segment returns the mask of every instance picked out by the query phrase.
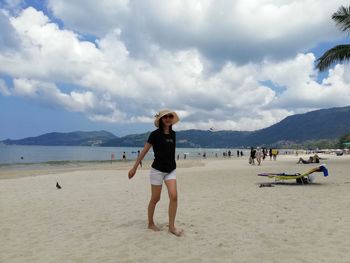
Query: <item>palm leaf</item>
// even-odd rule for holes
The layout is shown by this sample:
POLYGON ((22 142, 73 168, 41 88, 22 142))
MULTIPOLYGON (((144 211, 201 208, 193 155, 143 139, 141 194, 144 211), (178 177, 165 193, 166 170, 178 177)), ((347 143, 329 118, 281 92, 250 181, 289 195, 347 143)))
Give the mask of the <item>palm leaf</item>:
POLYGON ((327 51, 316 61, 317 63, 316 68, 320 70, 321 71, 323 71, 328 68, 333 64, 337 62, 342 62, 350 60, 350 45, 337 45, 337 46, 327 51))
POLYGON ((332 16, 332 19, 336 22, 337 26, 344 32, 345 31, 349 31, 350 29, 350 6, 348 7, 341 6, 338 10, 339 11, 335 12, 332 16))

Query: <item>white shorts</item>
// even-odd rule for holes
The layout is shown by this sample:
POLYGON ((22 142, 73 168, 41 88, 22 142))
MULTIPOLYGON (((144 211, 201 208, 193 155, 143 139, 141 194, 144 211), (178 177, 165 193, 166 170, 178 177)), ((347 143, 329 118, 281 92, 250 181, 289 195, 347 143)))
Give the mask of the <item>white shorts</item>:
POLYGON ((169 173, 162 172, 153 168, 151 168, 150 173, 150 181, 152 185, 161 185, 163 184, 163 180, 165 181, 167 180, 176 179, 176 169, 169 173))

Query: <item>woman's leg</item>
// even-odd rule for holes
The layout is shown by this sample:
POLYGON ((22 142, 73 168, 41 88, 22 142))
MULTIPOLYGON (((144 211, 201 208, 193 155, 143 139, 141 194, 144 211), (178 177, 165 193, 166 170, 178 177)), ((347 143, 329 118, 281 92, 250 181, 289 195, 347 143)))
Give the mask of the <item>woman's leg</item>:
POLYGON ((170 203, 169 201, 169 231, 175 235, 177 236, 181 236, 182 232, 182 230, 176 229, 175 224, 175 220, 177 209, 177 186, 176 181, 175 179, 165 180, 166 187, 167 186, 170 203))
POLYGON ((157 203, 160 199, 162 187, 162 185, 151 185, 151 198, 148 207, 148 228, 153 230, 155 231, 159 231, 159 229, 155 224, 153 219, 155 208, 157 203))

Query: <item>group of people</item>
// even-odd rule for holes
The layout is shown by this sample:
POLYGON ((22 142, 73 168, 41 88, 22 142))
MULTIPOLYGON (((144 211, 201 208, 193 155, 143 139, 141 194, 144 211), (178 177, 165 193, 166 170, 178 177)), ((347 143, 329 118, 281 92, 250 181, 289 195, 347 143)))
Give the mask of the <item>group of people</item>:
POLYGON ((255 165, 255 159, 258 165, 260 165, 263 159, 264 161, 267 155, 271 156, 270 157, 270 160, 276 160, 278 154, 278 150, 270 148, 269 151, 265 148, 256 147, 258 148, 251 147, 249 162, 250 164, 255 165))
MULTIPOLYGON (((234 153, 230 150, 222 152, 222 157, 227 158, 225 157, 229 157, 229 158, 234 156, 234 153)), ((197 155, 200 156, 205 159, 208 155, 207 156, 207 152, 204 151, 203 153, 199 152, 198 151, 197 155)), ((237 157, 242 157, 244 156, 243 151, 237 150, 237 157)), ((209 156, 215 156, 215 158, 218 158, 219 156, 217 152, 213 152, 209 153, 209 156)), ((189 153, 184 153, 183 155, 183 159, 186 160, 189 153)), ((180 160, 180 154, 177 154, 176 157, 177 160, 180 160)))
MULTIPOLYGON (((126 161, 127 159, 125 150, 121 155, 121 160, 126 161)), ((116 160, 115 155, 113 152, 111 155, 111 163, 116 160)), ((137 156, 138 158, 140 154, 140 150, 138 150, 137 152, 137 156)), ((142 166, 142 161, 140 164, 141 168, 142 166)))
MULTIPOLYGON (((226 156, 230 157, 234 155, 231 151, 232 150, 228 150, 228 152, 223 152, 223 157, 227 157, 226 156)), ((237 150, 236 152, 236 156, 239 157, 243 157, 244 153, 243 155, 243 151, 237 150)))
MULTIPOLYGON (((258 147, 257 148, 251 147, 249 162, 249 164, 255 165, 255 160, 259 166, 260 165, 262 160, 266 160, 265 159, 268 154, 270 158, 270 160, 276 160, 278 154, 278 150, 274 149, 269 149, 269 151, 268 152, 266 148, 262 148, 258 147)), ((312 156, 311 157, 310 155, 308 159, 302 159, 304 158, 300 157, 297 163, 307 164, 312 163, 320 163, 321 158, 316 154, 312 156)))

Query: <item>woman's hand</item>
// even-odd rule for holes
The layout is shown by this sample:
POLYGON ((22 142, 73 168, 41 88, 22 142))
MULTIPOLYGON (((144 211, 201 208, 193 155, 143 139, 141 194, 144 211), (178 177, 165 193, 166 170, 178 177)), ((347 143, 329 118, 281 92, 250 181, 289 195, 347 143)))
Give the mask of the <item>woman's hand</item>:
POLYGON ((130 169, 130 170, 128 174, 128 178, 131 179, 132 179, 132 177, 136 174, 136 170, 137 169, 134 168, 130 169))
POLYGON ((139 156, 135 162, 135 163, 132 169, 131 168, 128 174, 128 178, 131 179, 136 173, 136 171, 140 163, 143 159, 144 157, 152 146, 151 144, 147 142, 144 147, 142 151, 139 156))

